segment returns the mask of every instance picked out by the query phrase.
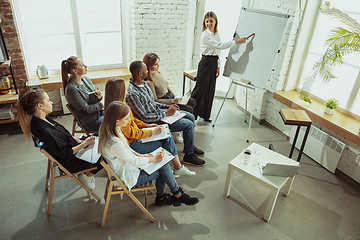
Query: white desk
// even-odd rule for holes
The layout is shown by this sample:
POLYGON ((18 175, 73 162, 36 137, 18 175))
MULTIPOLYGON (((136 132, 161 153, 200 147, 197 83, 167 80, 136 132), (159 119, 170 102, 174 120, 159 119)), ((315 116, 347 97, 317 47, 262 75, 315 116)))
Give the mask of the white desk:
MULTIPOLYGON (((263 218, 265 221, 269 221, 271 217, 280 189, 286 184, 284 194, 286 197, 289 193, 295 176, 291 178, 289 177, 270 176, 261 174, 259 167, 254 167, 251 163, 247 164, 243 164, 243 153, 241 153, 231 161, 228 166, 228 170, 226 179, 224 191, 224 196, 227 197, 229 196, 230 189, 234 171, 235 170, 246 176, 271 189, 272 190, 268 205, 265 213, 263 218)), ((265 165, 267 163, 283 163, 289 165, 294 165, 298 167, 299 163, 291 159, 259 145, 253 142, 247 149, 253 150, 254 146, 258 146, 259 151, 259 155, 258 160, 261 165, 265 165)))

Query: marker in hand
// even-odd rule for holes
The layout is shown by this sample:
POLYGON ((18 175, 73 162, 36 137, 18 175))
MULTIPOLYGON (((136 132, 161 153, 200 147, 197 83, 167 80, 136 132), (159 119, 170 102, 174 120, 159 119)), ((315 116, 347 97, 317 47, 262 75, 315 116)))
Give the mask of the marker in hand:
POLYGON ((253 36, 255 36, 255 33, 253 33, 246 38, 249 38, 253 36))

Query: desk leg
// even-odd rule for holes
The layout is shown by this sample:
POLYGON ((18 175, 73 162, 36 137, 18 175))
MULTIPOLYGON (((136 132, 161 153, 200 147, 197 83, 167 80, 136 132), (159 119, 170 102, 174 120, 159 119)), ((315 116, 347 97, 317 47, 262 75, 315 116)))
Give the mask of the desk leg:
POLYGON ((182 96, 184 96, 185 90, 185 86, 186 76, 187 75, 183 74, 183 89, 182 96))
POLYGON ((270 219, 275 205, 279 191, 279 189, 274 189, 271 194, 270 197, 268 205, 263 218, 267 223, 270 219))
POLYGON ((284 193, 282 193, 286 196, 288 196, 290 192, 293 182, 295 178, 295 176, 293 177, 288 179, 287 183, 285 184, 284 193))
POLYGON ((224 191, 223 195, 226 197, 228 197, 230 192, 231 185, 234 172, 234 169, 233 168, 229 163, 228 168, 227 175, 225 184, 224 191))
POLYGON ((294 140, 292 144, 291 150, 289 156, 290 160, 291 158, 293 153, 296 143, 300 129, 301 126, 298 126, 295 134, 294 140))
POLYGON ((303 150, 305 146, 306 141, 310 130, 311 125, 308 125, 304 136, 302 144, 300 150, 297 160, 299 162, 300 162, 301 156, 303 152, 303 150))

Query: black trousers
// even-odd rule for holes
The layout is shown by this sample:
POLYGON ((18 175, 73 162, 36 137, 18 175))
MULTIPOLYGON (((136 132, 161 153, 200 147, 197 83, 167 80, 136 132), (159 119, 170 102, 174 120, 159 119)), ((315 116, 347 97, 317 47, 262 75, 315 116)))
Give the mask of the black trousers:
POLYGON ((207 56, 203 55, 198 65, 198 68, 195 87, 192 92, 191 97, 195 99, 197 103, 194 109, 194 116, 197 117, 199 116, 205 119, 209 119, 210 118, 213 101, 215 91, 216 83, 216 71, 218 67, 217 63, 218 59, 218 56, 207 56))

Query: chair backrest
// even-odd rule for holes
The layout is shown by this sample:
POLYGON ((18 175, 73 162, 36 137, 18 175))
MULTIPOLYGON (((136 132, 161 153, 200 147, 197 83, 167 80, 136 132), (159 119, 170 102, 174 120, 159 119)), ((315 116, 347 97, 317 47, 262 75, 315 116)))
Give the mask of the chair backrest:
POLYGON ((95 132, 91 132, 87 131, 85 127, 82 124, 80 120, 75 114, 71 106, 69 105, 71 104, 66 104, 67 107, 70 112, 74 118, 74 120, 72 132, 72 135, 73 137, 75 133, 85 133, 88 137, 90 134, 91 133, 97 133, 95 132), (76 123, 81 129, 82 130, 76 130, 76 123))

